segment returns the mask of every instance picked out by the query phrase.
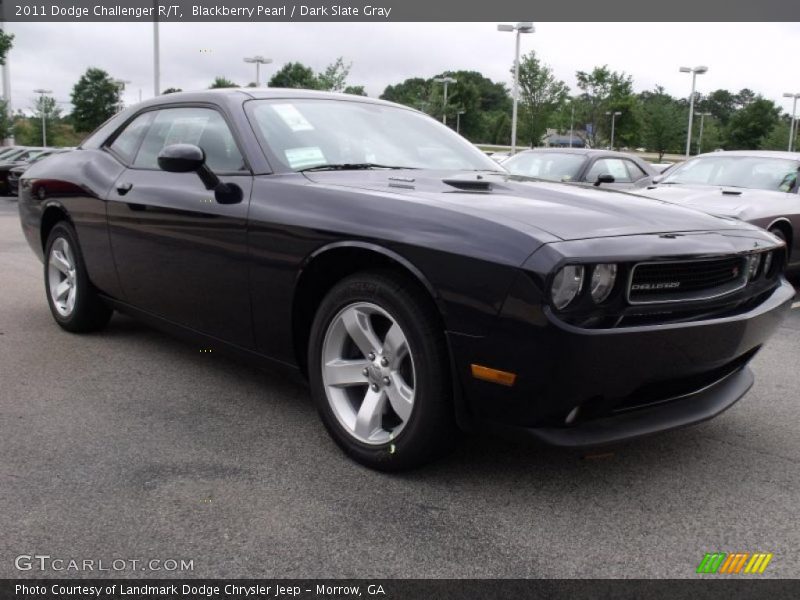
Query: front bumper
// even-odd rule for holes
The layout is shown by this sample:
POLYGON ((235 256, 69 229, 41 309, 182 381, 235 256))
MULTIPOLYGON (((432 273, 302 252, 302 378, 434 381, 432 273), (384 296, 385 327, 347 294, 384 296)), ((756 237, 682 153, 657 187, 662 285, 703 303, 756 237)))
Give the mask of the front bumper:
POLYGON ((780 324, 791 305, 795 289, 784 279, 761 303, 747 312, 725 317, 688 322, 609 329, 582 329, 562 322, 546 308, 532 302, 533 292, 518 282, 500 316, 495 330, 486 338, 448 335, 466 404, 474 419, 495 425, 522 428, 535 437, 552 444, 577 447, 599 445, 679 427, 710 418, 737 402, 753 382, 747 364, 780 324), (514 386, 506 387, 472 378, 470 364, 477 364, 517 374, 514 386), (577 407, 577 416, 567 425, 567 417, 577 407))

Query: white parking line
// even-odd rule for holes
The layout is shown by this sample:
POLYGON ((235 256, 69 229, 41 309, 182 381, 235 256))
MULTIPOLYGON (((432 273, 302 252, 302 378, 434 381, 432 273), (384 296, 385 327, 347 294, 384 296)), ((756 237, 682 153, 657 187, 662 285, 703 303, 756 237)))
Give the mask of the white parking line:
POLYGON ((796 302, 794 302, 791 306, 792 309, 795 309, 800 308, 800 301, 796 302))

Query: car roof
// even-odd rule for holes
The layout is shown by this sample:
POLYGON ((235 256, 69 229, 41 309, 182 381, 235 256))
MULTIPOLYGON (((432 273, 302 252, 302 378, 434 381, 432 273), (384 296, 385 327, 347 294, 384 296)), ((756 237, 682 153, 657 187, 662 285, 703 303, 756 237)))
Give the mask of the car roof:
POLYGON ((713 156, 717 157, 724 156, 735 156, 761 158, 778 158, 796 160, 800 160, 800 152, 794 152, 770 150, 734 150, 732 151, 719 151, 700 154, 696 158, 713 156))
POLYGON ((539 148, 527 149, 517 153, 517 155, 527 153, 551 153, 572 154, 588 156, 616 156, 629 158, 632 157, 639 158, 635 155, 630 153, 599 149, 583 148, 571 148, 550 147, 546 148, 539 148))
POLYGON ((134 106, 138 107, 149 106, 176 102, 197 101, 208 100, 213 98, 217 99, 221 96, 232 98, 249 99, 317 99, 340 100, 359 102, 366 102, 394 106, 402 106, 411 110, 415 109, 387 101, 360 95, 293 88, 274 88, 262 87, 260 88, 225 88, 178 92, 157 96, 134 106))

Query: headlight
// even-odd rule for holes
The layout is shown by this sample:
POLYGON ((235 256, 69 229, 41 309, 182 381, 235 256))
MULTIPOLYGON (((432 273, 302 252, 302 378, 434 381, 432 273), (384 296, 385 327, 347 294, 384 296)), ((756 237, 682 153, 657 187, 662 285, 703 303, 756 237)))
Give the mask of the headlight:
POLYGON ((747 278, 749 282, 756 278, 763 254, 759 253, 757 254, 752 254, 747 257, 747 278))
POLYGON ((560 269, 554 278, 551 288, 551 295, 552 301, 555 307, 560 310, 569 305, 579 293, 582 287, 584 276, 584 267, 579 265, 567 265, 560 269))
POLYGON ((768 251, 764 256, 764 260, 763 271, 765 276, 769 276, 773 260, 774 251, 768 251))
POLYGON ((606 300, 613 289, 617 273, 617 264, 599 264, 594 267, 591 279, 591 285, 590 290, 593 301, 598 304, 606 300))

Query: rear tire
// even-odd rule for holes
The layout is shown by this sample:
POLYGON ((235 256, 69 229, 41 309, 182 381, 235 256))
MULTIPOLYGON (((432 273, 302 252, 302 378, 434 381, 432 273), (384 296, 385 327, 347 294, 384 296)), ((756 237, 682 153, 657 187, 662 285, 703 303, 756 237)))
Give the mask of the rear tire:
POLYGON ((454 416, 448 354, 441 324, 431 301, 415 282, 390 271, 371 271, 353 275, 340 282, 325 297, 316 314, 311 330, 308 357, 308 371, 312 395, 323 422, 332 437, 347 454, 363 465, 383 471, 394 471, 412 468, 434 460, 452 448, 457 432, 454 416))
POLYGON ((45 248, 44 276, 47 300, 52 314, 59 326, 70 332, 81 333, 100 330, 107 325, 113 312, 111 308, 102 301, 89 279, 75 231, 68 222, 63 221, 56 224, 50 232, 45 248))

